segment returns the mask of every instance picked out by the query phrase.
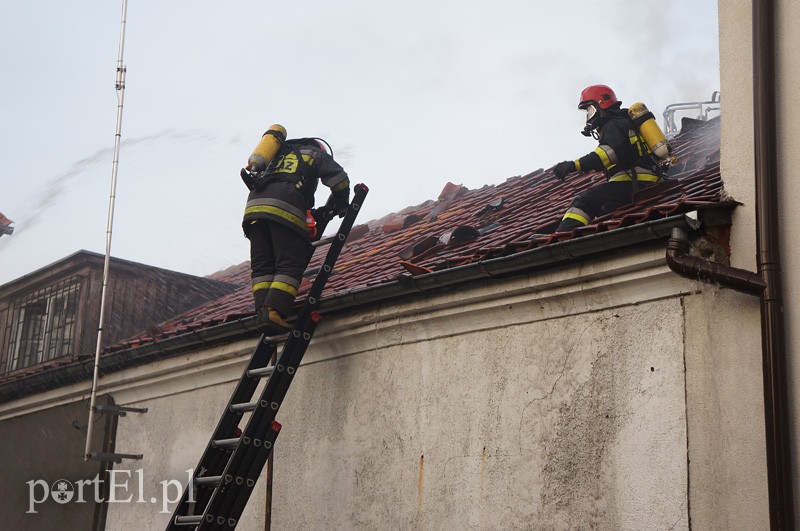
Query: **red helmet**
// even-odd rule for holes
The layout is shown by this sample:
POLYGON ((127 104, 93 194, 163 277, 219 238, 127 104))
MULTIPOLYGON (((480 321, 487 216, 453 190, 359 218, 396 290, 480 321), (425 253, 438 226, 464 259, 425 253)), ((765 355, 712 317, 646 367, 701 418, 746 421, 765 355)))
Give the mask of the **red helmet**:
POLYGON ((605 85, 592 85, 585 88, 581 93, 580 102, 578 106, 579 109, 584 109, 594 102, 600 109, 607 109, 618 102, 618 101, 614 92, 611 88, 605 85))

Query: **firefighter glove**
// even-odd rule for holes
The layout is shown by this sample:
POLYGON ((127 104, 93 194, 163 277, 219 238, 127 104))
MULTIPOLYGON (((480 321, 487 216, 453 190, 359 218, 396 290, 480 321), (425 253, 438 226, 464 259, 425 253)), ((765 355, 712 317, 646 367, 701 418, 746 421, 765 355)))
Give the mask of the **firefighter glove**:
POLYGON ((568 174, 573 172, 577 169, 574 161, 564 161, 557 164, 554 169, 554 174, 559 180, 563 180, 568 174))
POLYGON ((312 209, 311 212, 314 218, 319 221, 325 220, 328 221, 333 218, 333 214, 328 206, 324 206, 317 209, 312 209))

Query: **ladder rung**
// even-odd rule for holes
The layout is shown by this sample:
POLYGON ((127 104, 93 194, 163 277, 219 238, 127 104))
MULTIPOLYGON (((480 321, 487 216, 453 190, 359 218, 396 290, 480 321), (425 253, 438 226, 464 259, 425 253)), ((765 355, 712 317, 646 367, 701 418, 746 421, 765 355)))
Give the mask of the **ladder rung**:
POLYGON ((230 408, 231 412, 249 412, 254 410, 259 402, 250 402, 248 403, 231 404, 230 408))
POLYGON ((274 366, 261 367, 263 368, 252 369, 247 371, 247 376, 252 378, 268 376, 273 372, 274 366))
POLYGON ((238 443, 240 439, 238 438, 222 439, 212 441, 212 445, 216 448, 225 449, 234 449, 238 443))
POLYGON ((284 333, 279 335, 271 336, 264 336, 264 344, 277 344, 284 343, 288 337, 288 333, 284 333))
POLYGON ((328 236, 330 237, 323 238, 319 240, 312 242, 312 247, 317 247, 329 244, 333 242, 336 238, 336 236, 328 236))
POLYGON ((203 518, 202 515, 193 515, 189 516, 175 516, 175 525, 199 525, 202 521, 203 518))
POLYGON ((218 486, 221 482, 222 476, 209 476, 205 477, 195 477, 193 482, 197 485, 202 486, 218 486))

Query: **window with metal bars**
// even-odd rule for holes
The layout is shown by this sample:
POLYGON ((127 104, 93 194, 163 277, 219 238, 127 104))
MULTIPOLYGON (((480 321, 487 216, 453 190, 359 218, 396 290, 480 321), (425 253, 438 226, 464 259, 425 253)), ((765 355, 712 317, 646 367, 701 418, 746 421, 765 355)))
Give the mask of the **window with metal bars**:
POLYGON ((6 369, 9 372, 32 366, 47 361, 73 354, 78 301, 80 295, 81 277, 72 277, 68 279, 28 295, 14 302, 12 316, 9 322, 9 356, 6 369))

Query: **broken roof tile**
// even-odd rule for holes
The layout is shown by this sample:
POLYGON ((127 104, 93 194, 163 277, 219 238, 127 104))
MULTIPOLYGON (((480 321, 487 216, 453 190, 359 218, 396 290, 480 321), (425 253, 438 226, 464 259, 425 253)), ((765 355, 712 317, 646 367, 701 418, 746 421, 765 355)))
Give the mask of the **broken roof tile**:
POLYGON ((393 214, 384 218, 382 228, 383 232, 387 233, 399 230, 403 228, 403 224, 405 216, 398 214, 393 214))
POLYGON ((412 262, 403 260, 399 264, 408 271, 412 276, 416 276, 422 274, 431 273, 433 270, 429 268, 420 266, 412 262))
POLYGON ((480 235, 479 231, 470 225, 462 225, 446 232, 439 237, 438 241, 444 245, 451 246, 457 245, 477 239, 480 235))
POLYGON ((464 194, 468 189, 462 185, 449 182, 445 185, 442 191, 439 195, 438 200, 443 202, 445 201, 452 200, 464 194))

